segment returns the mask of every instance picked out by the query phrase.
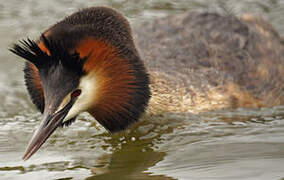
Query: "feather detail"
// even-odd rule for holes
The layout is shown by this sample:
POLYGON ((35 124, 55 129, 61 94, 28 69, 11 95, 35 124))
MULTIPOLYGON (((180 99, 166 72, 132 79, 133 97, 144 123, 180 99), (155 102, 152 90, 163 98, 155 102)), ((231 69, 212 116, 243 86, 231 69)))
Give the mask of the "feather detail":
POLYGON ((149 78, 141 61, 138 56, 133 56, 133 59, 127 59, 113 46, 105 41, 89 37, 79 42, 75 50, 83 57, 89 55, 88 59, 83 66, 88 75, 96 76, 96 92, 92 92, 96 95, 89 97, 93 97, 93 104, 88 110, 96 119, 99 122, 107 129, 112 132, 122 130, 134 122, 138 121, 139 117, 145 111, 150 95, 149 86, 149 78))
POLYGON ((50 67, 55 66, 61 63, 66 67, 79 74, 79 75, 83 75, 84 74, 83 67, 84 64, 87 58, 88 57, 84 57, 80 58, 79 54, 77 52, 69 53, 64 47, 60 45, 60 43, 51 39, 47 39, 43 34, 41 38, 39 45, 34 41, 29 39, 20 41, 19 44, 14 44, 13 48, 10 49, 10 51, 19 56, 34 64, 39 70, 40 71, 44 71, 49 70, 50 67))

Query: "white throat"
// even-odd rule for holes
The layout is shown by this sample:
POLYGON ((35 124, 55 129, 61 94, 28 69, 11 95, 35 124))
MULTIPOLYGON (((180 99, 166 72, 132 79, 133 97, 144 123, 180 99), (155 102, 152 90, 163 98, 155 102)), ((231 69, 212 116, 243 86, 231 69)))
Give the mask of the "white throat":
POLYGON ((80 113, 85 111, 94 103, 96 92, 97 87, 97 83, 96 78, 94 74, 89 74, 87 75, 82 77, 79 84, 78 89, 81 89, 81 94, 73 105, 64 119, 63 122, 68 120, 74 117, 80 113))

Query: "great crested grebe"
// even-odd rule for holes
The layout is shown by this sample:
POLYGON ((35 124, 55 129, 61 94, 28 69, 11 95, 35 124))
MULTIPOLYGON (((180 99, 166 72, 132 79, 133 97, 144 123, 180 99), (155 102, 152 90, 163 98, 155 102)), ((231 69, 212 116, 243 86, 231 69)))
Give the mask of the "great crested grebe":
POLYGON ((40 125, 30 141, 23 159, 29 159, 58 127, 70 125, 76 118, 79 113, 87 111, 103 126, 111 132, 120 131, 137 121, 149 103, 148 111, 152 113, 169 112, 199 112, 222 108, 271 106, 283 104, 283 62, 284 52, 280 37, 269 24, 262 20, 251 16, 245 16, 239 19, 232 17, 227 17, 212 13, 191 13, 176 18, 175 16, 158 20, 154 23, 139 27, 136 35, 142 61, 135 46, 130 27, 126 19, 119 13, 109 8, 103 7, 94 7, 81 10, 67 17, 45 31, 36 42, 28 39, 14 45, 11 51, 26 60, 26 65, 24 70, 26 86, 33 102, 43 115, 40 125))

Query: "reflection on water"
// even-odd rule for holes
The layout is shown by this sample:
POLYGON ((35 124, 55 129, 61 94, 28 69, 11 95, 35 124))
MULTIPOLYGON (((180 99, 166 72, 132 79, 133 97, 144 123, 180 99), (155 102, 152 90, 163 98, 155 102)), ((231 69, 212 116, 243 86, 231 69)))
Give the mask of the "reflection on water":
MULTIPOLYGON (((124 0, 94 1, 64 0, 57 1, 11 0, 0 4, 0 24, 1 28, 0 55, 1 59, 0 74, 0 173, 1 179, 115 179, 151 179, 155 180, 166 179, 280 179, 284 177, 284 107, 266 108, 258 110, 239 109, 232 111, 225 111, 205 113, 200 115, 184 114, 163 114, 159 116, 146 117, 140 122, 124 132, 113 134, 106 133, 104 129, 93 122, 92 118, 84 114, 69 128, 57 131, 49 140, 42 149, 29 160, 25 162, 21 160, 26 145, 40 118, 40 114, 36 112, 30 101, 24 86, 22 69, 23 63, 8 52, 7 48, 16 40, 27 36, 36 38, 45 28, 79 8, 97 5, 109 5, 123 12, 129 19, 133 25, 151 19, 192 9, 214 10, 219 8, 217 1, 183 0, 178 1, 164 0, 141 1, 137 0, 129 1, 124 0)), ((264 2, 260 0, 248 1, 229 1, 225 4, 237 14, 244 12, 260 13, 268 19, 283 36, 284 2, 275 0, 264 2)))

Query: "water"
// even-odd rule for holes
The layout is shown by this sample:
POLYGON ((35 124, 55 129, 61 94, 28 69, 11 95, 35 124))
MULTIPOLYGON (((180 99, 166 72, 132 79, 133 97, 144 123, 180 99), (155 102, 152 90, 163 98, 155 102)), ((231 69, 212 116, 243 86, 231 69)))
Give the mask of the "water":
POLYGON ((0 75, 0 179, 126 179, 133 180, 140 179, 147 180, 188 179, 201 180, 214 179, 218 180, 223 179, 272 179, 279 180, 284 178, 284 107, 280 107, 257 109, 241 109, 207 113, 198 115, 184 114, 177 116, 166 114, 162 116, 143 120, 126 131, 115 134, 110 134, 94 122, 92 118, 86 114, 82 114, 77 121, 68 128, 58 130, 30 160, 24 162, 21 158, 29 139, 39 122, 40 116, 31 103, 24 85, 22 68, 24 63, 11 54, 7 49, 16 40, 26 37, 36 38, 44 29, 80 8, 99 5, 108 5, 124 13, 133 25, 171 14, 175 14, 189 10, 200 9, 211 11, 220 10, 220 4, 226 2, 226 6, 237 14, 248 12, 261 15, 268 19, 279 32, 284 36, 284 0, 276 0, 265 1, 257 0, 229 1, 183 0, 177 1, 167 0, 161 1, 157 0, 145 1, 109 0, 85 1, 59 0, 61 1, 13 0, 8 1, 0 0, 0 56, 1 60, 0 75))

